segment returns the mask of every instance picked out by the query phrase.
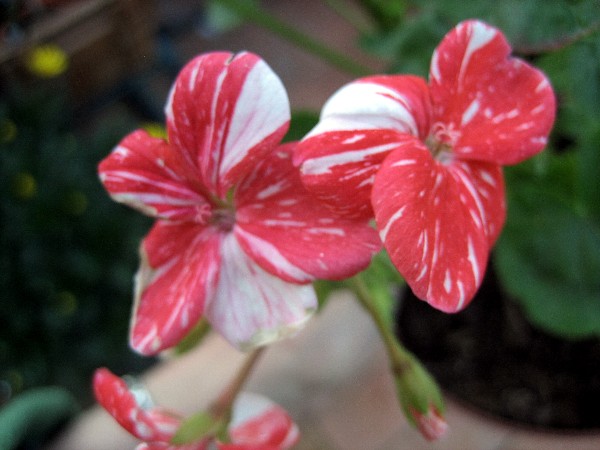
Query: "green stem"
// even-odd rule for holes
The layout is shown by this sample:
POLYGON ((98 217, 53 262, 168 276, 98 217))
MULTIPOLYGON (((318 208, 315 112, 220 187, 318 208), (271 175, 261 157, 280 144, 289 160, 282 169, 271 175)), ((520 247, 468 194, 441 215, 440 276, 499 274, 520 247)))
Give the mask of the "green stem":
POLYGON ((324 60, 330 64, 354 76, 364 76, 373 73, 373 71, 338 52, 328 47, 297 29, 293 28, 284 22, 280 20, 255 4, 246 0, 219 0, 219 2, 234 12, 242 18, 268 30, 282 38, 296 45, 306 51, 324 60))
POLYGON ((414 364, 414 358, 410 352, 401 344, 393 333, 392 328, 375 303, 363 277, 360 274, 349 280, 359 301, 372 318, 382 339, 386 349, 393 371, 396 376, 400 376, 414 364))
POLYGON ((347 22, 361 34, 365 34, 370 31, 363 16, 352 7, 355 5, 349 5, 349 2, 342 0, 325 0, 326 4, 339 16, 347 22))
POLYGON ((591 24, 586 28, 577 31, 569 35, 564 36, 556 40, 539 44, 527 46, 527 45, 514 47, 514 53, 524 56, 533 56, 551 52, 558 51, 590 36, 599 31, 600 31, 600 19, 591 24))
POLYGON ((227 425, 230 419, 233 405, 234 402, 252 372, 260 357, 264 352, 265 347, 259 347, 251 353, 245 361, 244 364, 238 372, 235 377, 222 392, 214 403, 211 405, 210 410, 214 417, 227 419, 223 423, 227 425))

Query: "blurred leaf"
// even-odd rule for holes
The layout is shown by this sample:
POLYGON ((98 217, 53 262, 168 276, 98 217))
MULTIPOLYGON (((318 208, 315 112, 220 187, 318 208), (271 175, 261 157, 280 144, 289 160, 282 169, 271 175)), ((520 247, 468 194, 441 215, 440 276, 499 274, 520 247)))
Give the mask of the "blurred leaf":
POLYGON ((342 281, 316 280, 313 284, 317 297, 319 307, 319 311, 322 311, 330 297, 333 292, 346 288, 346 284, 342 281))
POLYGON ((430 60, 435 48, 444 35, 450 29, 433 13, 425 13, 400 23, 394 28, 390 30, 384 30, 363 38, 361 44, 366 50, 391 61, 389 73, 407 73, 419 75, 424 77, 428 76, 430 60))
POLYGON ((521 305, 532 322, 548 331, 570 338, 600 335, 600 235, 600 224, 582 215, 577 208, 580 203, 568 186, 575 182, 576 154, 570 154, 559 157, 550 157, 541 171, 543 176, 534 176, 535 163, 509 172, 507 182, 509 206, 509 215, 505 229, 496 247, 495 259, 500 279, 505 290, 521 305), (524 177, 528 170, 530 177, 524 177))
POLYGON ((38 448, 44 441, 48 434, 55 431, 58 426, 64 423, 79 411, 79 406, 73 395, 63 388, 53 387, 43 387, 29 390, 21 394, 0 409, 0 449, 7 450, 19 448, 38 448))
POLYGON ((298 111, 293 111, 291 118, 290 127, 284 139, 284 142, 297 141, 301 140, 317 123, 319 119, 319 115, 317 112, 305 110, 300 110, 298 111))
MULTIPOLYGON (((206 22, 207 28, 211 34, 217 35, 223 33, 233 30, 244 22, 244 18, 237 14, 231 9, 221 4, 219 0, 209 0, 206 4, 205 15, 206 13, 206 22)), ((252 4, 256 4, 255 0, 246 0, 252 4)))
POLYGON ((590 215, 597 223, 600 223, 600 177, 599 173, 600 169, 600 116, 597 116, 593 125, 591 124, 586 128, 586 132, 582 134, 582 138, 579 150, 579 164, 578 171, 579 175, 578 180, 580 188, 581 197, 581 201, 586 213, 590 215))
POLYGON ((215 434, 219 429, 222 423, 214 418, 210 413, 202 411, 193 415, 184 421, 170 442, 176 445, 184 445, 196 442, 215 434))
POLYGON ((407 7, 407 0, 360 0, 360 3, 364 9, 371 17, 380 29, 386 30, 394 28, 400 23, 405 14, 407 7))
POLYGON ((204 317, 198 323, 177 345, 174 350, 175 355, 180 355, 185 353, 191 350, 201 343, 211 330, 210 324, 208 322, 204 317))

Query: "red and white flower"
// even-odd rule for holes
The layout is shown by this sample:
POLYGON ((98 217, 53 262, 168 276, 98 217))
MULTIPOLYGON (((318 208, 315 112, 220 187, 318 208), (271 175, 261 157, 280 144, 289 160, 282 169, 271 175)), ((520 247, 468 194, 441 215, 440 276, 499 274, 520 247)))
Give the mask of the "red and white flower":
POLYGON ((515 164, 541 151, 545 145, 555 117, 555 97, 545 75, 521 60, 510 56, 511 49, 501 31, 479 21, 471 20, 461 23, 448 33, 432 55, 429 83, 419 77, 399 75, 365 77, 342 87, 324 106, 319 123, 298 146, 294 160, 300 167, 305 186, 336 210, 352 217, 375 217, 381 238, 393 262, 417 296, 443 311, 456 312, 468 304, 482 281, 490 249, 501 231, 505 218, 505 202, 502 165, 515 164))
POLYGON ((170 442, 185 419, 182 416, 153 405, 146 392, 138 389, 130 389, 124 380, 111 373, 108 369, 103 368, 96 371, 93 382, 94 393, 98 402, 124 429, 143 442, 137 446, 135 450, 207 450, 213 448, 221 450, 285 450, 296 444, 299 438, 299 429, 284 409, 262 396, 243 392, 237 398, 233 405, 231 421, 228 426, 229 443, 220 442, 213 436, 209 436, 197 442, 184 445, 175 445, 170 442))
POLYGON ((131 346, 141 354, 153 354, 178 343, 203 316, 236 347, 245 348, 261 345, 291 333, 300 328, 318 305, 310 282, 317 278, 342 279, 367 267, 371 257, 381 247, 376 231, 365 221, 341 219, 312 198, 303 186, 291 160, 294 144, 279 145, 289 125, 290 115, 287 95, 279 79, 262 59, 252 54, 210 53, 197 57, 184 67, 173 86, 166 106, 168 141, 151 137, 141 129, 128 135, 99 166, 100 179, 113 198, 158 219, 141 246, 141 266, 136 277, 136 297, 131 328, 131 346))

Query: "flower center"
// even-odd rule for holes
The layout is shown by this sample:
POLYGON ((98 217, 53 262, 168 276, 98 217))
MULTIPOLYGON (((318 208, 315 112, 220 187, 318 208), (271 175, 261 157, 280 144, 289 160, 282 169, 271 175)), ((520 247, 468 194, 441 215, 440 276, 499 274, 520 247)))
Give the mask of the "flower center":
POLYGON ((235 217, 235 212, 233 208, 227 207, 223 207, 213 210, 211 218, 211 223, 221 230, 227 232, 231 232, 236 222, 235 217))
POLYGON ((454 129, 454 124, 447 125, 440 122, 435 122, 432 127, 430 134, 426 139, 425 144, 428 148, 435 159, 444 164, 449 164, 452 160, 452 149, 460 136, 460 132, 454 129))

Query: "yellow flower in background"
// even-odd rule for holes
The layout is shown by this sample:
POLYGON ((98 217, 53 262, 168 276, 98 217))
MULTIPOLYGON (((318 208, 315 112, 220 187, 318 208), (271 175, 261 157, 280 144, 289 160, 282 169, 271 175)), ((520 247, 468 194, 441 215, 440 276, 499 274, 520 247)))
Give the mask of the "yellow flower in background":
POLYGON ((167 139, 167 133, 166 129, 162 124, 154 122, 151 122, 142 124, 141 128, 145 130, 149 135, 155 138, 167 139))
POLYGON ((65 72, 68 66, 68 56, 60 47, 54 44, 45 44, 34 47, 27 55, 26 64, 27 68, 34 74, 43 78, 50 78, 55 77, 65 72))
POLYGON ((0 143, 7 144, 14 141, 16 137, 18 132, 16 124, 11 120, 6 118, 4 119, 0 119, 0 143))
POLYGON ((15 175, 13 181, 13 192, 15 196, 23 200, 27 200, 33 197, 37 194, 37 183, 33 175, 27 172, 20 172, 15 175))

